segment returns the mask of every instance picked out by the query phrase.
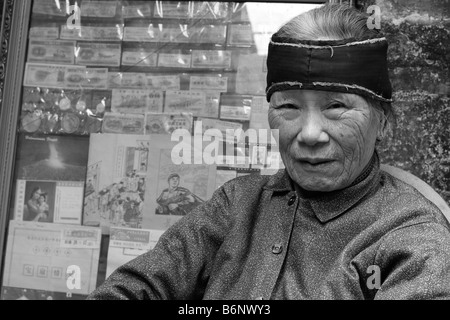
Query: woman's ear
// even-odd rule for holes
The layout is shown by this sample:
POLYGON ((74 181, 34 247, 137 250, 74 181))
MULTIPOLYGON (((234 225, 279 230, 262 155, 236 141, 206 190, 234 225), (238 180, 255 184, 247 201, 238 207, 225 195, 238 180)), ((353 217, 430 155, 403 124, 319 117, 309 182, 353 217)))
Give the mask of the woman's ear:
POLYGON ((379 142, 383 140, 387 133, 388 129, 388 120, 384 112, 382 111, 378 111, 379 125, 378 127, 376 140, 379 142))

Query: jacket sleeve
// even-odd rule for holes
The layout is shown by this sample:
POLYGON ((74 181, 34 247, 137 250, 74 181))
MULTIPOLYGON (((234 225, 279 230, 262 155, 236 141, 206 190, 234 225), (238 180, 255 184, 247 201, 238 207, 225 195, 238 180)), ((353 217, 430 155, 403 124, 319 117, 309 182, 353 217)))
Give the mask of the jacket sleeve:
POLYGON ((431 222, 421 222, 391 231, 386 237, 379 249, 375 262, 381 269, 381 285, 375 296, 375 299, 384 300, 393 299, 397 300, 450 299, 450 231, 444 225, 431 222))
POLYGON ((211 199, 199 206, 168 229, 161 237, 154 249, 140 256, 120 267, 111 274, 106 281, 90 294, 87 299, 92 300, 136 299, 140 300, 153 299, 198 299, 202 298, 214 260, 215 255, 232 223, 232 218, 228 213, 229 200, 225 193, 223 188, 217 189, 211 199))

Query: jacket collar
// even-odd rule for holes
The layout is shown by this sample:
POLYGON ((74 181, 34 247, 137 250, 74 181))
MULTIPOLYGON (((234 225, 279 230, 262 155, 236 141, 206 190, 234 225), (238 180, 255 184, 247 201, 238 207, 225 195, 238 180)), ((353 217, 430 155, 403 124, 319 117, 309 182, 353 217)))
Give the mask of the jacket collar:
POLYGON ((294 184, 290 177, 285 169, 280 169, 277 173, 271 176, 266 184, 263 188, 264 189, 276 192, 285 192, 294 191, 295 189, 294 184))
POLYGON ((324 223, 342 214, 355 205, 376 186, 380 178, 380 167, 379 158, 377 152, 375 151, 368 165, 357 179, 347 188, 330 192, 308 192, 295 187, 295 184, 284 169, 271 176, 264 188, 276 192, 287 192, 296 190, 301 200, 308 202, 317 218, 324 223))

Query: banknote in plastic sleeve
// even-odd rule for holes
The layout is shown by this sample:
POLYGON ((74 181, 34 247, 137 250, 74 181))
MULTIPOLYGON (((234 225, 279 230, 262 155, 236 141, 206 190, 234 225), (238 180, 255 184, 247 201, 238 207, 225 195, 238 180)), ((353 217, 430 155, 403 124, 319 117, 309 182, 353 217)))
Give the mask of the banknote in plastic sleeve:
POLYGON ((231 68, 231 55, 232 57, 231 51, 219 50, 192 50, 192 68, 231 68))
POLYGON ((81 4, 81 16, 90 17, 107 18, 111 18, 116 16, 117 6, 117 1, 83 1, 81 4))
POLYGON ((133 18, 147 18, 151 17, 152 5, 152 3, 145 3, 140 1, 137 1, 133 2, 128 2, 128 5, 123 6, 122 13, 122 17, 126 19, 133 18))
POLYGON ((159 41, 163 42, 184 43, 188 43, 192 41, 192 38, 195 34, 195 28, 189 28, 189 26, 185 24, 182 24, 174 26, 166 24, 162 26, 160 33, 159 41))
POLYGON ((123 26, 119 25, 115 26, 84 26, 80 29, 70 29, 65 25, 61 25, 61 33, 60 35, 61 39, 70 40, 77 40, 96 41, 100 42, 111 41, 121 41, 123 37, 123 26))
POLYGON ((128 26, 124 28, 124 32, 123 39, 124 41, 143 42, 159 42, 161 39, 161 31, 157 26, 153 27, 151 23, 148 27, 134 27, 128 26))
POLYGON ((230 26, 229 24, 228 35, 228 45, 246 46, 250 46, 256 44, 254 43, 252 25, 250 24, 231 24, 230 26))
POLYGON ((121 56, 121 44, 116 43, 110 44, 98 43, 82 42, 78 42, 77 46, 77 50, 76 63, 80 65, 93 66, 120 66, 121 56))
POLYGON ((252 96, 236 95, 229 94, 229 95, 221 95, 220 112, 220 119, 231 120, 246 121, 250 121, 251 114, 252 96))
POLYGON ((103 120, 102 131, 104 133, 129 134, 145 134, 145 116, 140 114, 126 114, 110 113, 106 113, 103 120))
POLYGON ((180 90, 180 76, 178 75, 148 75, 147 78, 147 82, 148 88, 150 88, 156 90, 161 90, 165 91, 170 90, 180 90))
POLYGON ((144 73, 117 72, 116 72, 108 72, 108 88, 115 89, 120 89, 118 88, 127 89, 143 89, 147 88, 147 75, 144 73))
POLYGON ((238 134, 237 141, 241 141, 241 134, 238 130, 243 128, 242 123, 232 122, 228 121, 224 121, 216 119, 202 118, 198 118, 194 125, 195 125, 197 129, 201 122, 201 130, 197 131, 202 133, 205 136, 214 137, 220 141, 227 141, 231 143, 235 141, 235 134, 238 134), (220 131, 220 134, 214 134, 219 133, 208 129, 216 129, 220 131), (231 130, 228 132, 227 134, 227 130, 231 130), (230 131, 233 134, 229 134, 230 131))
POLYGON ((140 49, 123 49, 122 56, 122 65, 129 66, 155 67, 157 66, 158 53, 155 51, 140 49))
POLYGON ((33 2, 33 8, 32 10, 33 14, 39 14, 55 16, 61 16, 63 17, 67 15, 66 1, 52 0, 38 0, 33 2))
POLYGON ((192 18, 193 14, 193 7, 191 2, 168 1, 164 1, 157 4, 155 7, 154 17, 159 18, 192 18))
POLYGON ((85 73, 86 68, 81 66, 75 66, 63 65, 51 64, 31 63, 27 63, 25 69, 24 84, 25 86, 36 87, 59 88, 64 88, 67 86, 65 80, 68 73, 69 68, 74 71, 78 72, 82 74, 85 73))
POLYGON ((112 89, 138 89, 167 90, 180 90, 180 75, 151 75, 144 73, 113 72, 109 72, 108 79, 108 87, 112 89))
POLYGON ((192 132, 193 118, 192 113, 170 113, 172 114, 164 113, 146 113, 146 134, 171 134, 175 130, 180 129, 184 129, 191 133, 192 132))
POLYGON ((197 1, 199 2, 194 2, 194 18, 209 19, 215 19, 213 20, 223 19, 227 18, 228 14, 229 3, 223 2, 203 2, 197 1))
POLYGON ((66 72, 65 79, 65 87, 68 88, 101 89, 107 89, 108 73, 108 68, 89 68, 81 69, 78 67, 68 67, 66 72))
POLYGON ((204 25, 196 27, 190 29, 191 33, 190 40, 191 43, 199 43, 220 44, 224 44, 226 40, 227 27, 224 25, 204 25))
POLYGON ((219 118, 219 112, 220 98, 221 92, 219 91, 218 91, 207 90, 203 91, 205 95, 205 105, 203 109, 198 112, 197 116, 203 117, 214 118, 219 118))
POLYGON ((46 40, 42 40, 30 39, 29 43, 28 58, 28 62, 47 62, 67 64, 73 64, 75 60, 75 41, 46 40))
POLYGON ((38 26, 40 27, 31 27, 29 33, 29 38, 32 39, 46 39, 51 40, 58 39, 59 37, 59 27, 55 26, 56 27, 44 27, 38 26))
POLYGON ((189 54, 173 53, 160 53, 158 59, 158 65, 159 67, 180 68, 190 68, 191 66, 191 55, 189 54))
POLYGON ((205 92, 199 91, 187 91, 183 90, 175 91, 170 90, 166 91, 165 104, 164 112, 168 113, 185 112, 192 112, 196 116, 204 110, 206 103, 206 97, 205 92))
POLYGON ((190 90, 213 90, 223 92, 227 92, 228 79, 227 77, 211 76, 191 76, 190 79, 190 90))
POLYGON ((112 102, 111 107, 112 111, 118 113, 122 113, 143 114, 147 112, 162 112, 163 104, 163 91, 142 89, 113 89, 112 98, 112 102))

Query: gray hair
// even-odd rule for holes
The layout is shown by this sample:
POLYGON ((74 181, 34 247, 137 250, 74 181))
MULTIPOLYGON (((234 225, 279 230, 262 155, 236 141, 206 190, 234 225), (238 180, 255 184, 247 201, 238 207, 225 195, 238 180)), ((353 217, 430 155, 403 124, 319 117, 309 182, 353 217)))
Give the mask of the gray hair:
POLYGON ((358 41, 374 37, 380 34, 377 29, 369 29, 367 26, 367 20, 369 16, 347 5, 333 4, 327 4, 301 14, 295 17, 280 28, 276 35, 280 37, 284 37, 301 40, 340 40, 353 38, 358 41))

